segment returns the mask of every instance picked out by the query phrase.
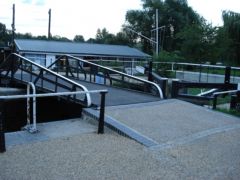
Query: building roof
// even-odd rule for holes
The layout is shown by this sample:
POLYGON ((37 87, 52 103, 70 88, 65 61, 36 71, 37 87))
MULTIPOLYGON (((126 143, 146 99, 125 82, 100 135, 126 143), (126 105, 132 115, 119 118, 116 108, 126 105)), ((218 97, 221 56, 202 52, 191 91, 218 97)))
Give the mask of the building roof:
POLYGON ((136 58, 144 59, 146 58, 150 58, 151 56, 145 53, 144 53, 137 49, 126 46, 120 45, 115 45, 97 44, 87 43, 65 42, 57 41, 39 40, 17 39, 16 38, 15 42, 17 49, 19 52, 30 53, 45 53, 64 54, 68 54, 86 56, 92 56, 111 57, 115 57, 136 58))

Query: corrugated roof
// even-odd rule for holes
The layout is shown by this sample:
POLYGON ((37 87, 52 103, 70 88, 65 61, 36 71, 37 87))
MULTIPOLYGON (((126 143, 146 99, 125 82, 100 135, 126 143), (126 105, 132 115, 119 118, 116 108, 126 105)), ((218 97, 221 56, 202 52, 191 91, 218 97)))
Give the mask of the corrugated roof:
POLYGON ((129 46, 117 45, 96 44, 86 43, 64 42, 57 41, 37 40, 19 39, 15 39, 15 43, 17 47, 20 52, 32 52, 49 53, 70 54, 88 55, 99 56, 123 57, 142 58, 151 58, 148 54, 144 53, 137 49, 128 47, 129 46))

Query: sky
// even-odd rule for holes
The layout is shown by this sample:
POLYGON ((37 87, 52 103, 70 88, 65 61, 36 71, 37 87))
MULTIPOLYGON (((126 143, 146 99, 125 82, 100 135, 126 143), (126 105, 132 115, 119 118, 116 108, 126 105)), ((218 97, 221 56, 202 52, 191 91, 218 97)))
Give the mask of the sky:
MULTIPOLYGON (((111 33, 118 33, 125 21, 125 17, 127 10, 131 10, 142 9, 142 4, 141 0, 0 0, 0 22, 6 25, 8 29, 11 29, 12 17, 12 5, 15 4, 16 14, 15 22, 16 32, 24 33, 29 32, 33 35, 47 35, 48 31, 48 11, 51 7, 52 15, 51 34, 69 38, 69 39, 73 39, 75 35, 83 35, 86 40, 90 38, 95 38, 96 33, 98 28, 102 29, 105 28, 111 33)), ((216 26, 222 25, 221 14, 222 10, 231 10, 240 13, 240 0, 188 0, 188 4, 198 13, 204 17, 209 22, 216 26)))

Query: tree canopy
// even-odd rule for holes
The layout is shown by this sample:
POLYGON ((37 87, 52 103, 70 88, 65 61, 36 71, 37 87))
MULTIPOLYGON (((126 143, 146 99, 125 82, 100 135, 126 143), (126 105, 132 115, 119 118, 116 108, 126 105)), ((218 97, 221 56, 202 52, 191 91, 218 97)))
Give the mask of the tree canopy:
MULTIPOLYGON (((126 45, 139 48, 145 52, 154 55, 156 38, 156 10, 157 8, 159 13, 158 20, 160 29, 158 30, 159 34, 159 45, 160 53, 156 60, 186 61, 199 63, 209 61, 213 63, 220 61, 226 64, 235 65, 240 65, 240 14, 232 11, 223 11, 222 16, 224 25, 220 27, 214 27, 210 24, 189 6, 187 0, 142 0, 143 6, 143 10, 130 10, 125 14, 126 22, 123 26, 122 30, 116 34, 112 34, 105 28, 97 30, 95 38, 91 38, 85 41, 84 37, 78 34, 71 40, 67 38, 56 35, 51 37, 51 40, 62 41, 86 42, 90 43, 113 44, 126 45)), ((0 23, 0 46, 7 45, 11 40, 11 31, 7 29, 4 24, 0 23)), ((34 36, 30 33, 20 34, 22 33, 16 33, 16 38, 39 39, 48 40, 47 36, 34 36)))

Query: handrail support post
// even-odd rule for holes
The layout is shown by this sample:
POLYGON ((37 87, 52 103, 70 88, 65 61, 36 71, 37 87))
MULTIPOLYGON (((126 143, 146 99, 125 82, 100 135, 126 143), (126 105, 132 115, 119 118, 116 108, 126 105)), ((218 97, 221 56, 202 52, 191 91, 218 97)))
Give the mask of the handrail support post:
MULTIPOLYGON (((31 98, 33 99, 32 104, 33 102, 33 109, 32 113, 33 123, 31 126, 30 121, 30 116, 31 118, 30 111, 30 98, 27 98, 27 125, 22 128, 24 130, 26 130, 30 132, 31 133, 37 133, 38 131, 36 125, 36 97, 31 98)), ((27 93, 29 96, 30 92, 30 88, 31 86, 33 91, 32 94, 35 95, 36 93, 35 85, 31 82, 29 82, 27 88, 27 93)))
POLYGON ((4 101, 2 99, 0 102, 0 153, 4 153, 6 150, 5 140, 5 136, 3 124, 4 120, 3 118, 5 117, 3 117, 4 113, 3 115, 4 111, 4 103, 3 105, 4 101))
POLYGON ((107 91, 102 91, 104 92, 100 92, 101 97, 100 108, 99 122, 98 127, 98 134, 104 134, 104 126, 105 110, 105 98, 107 91))

